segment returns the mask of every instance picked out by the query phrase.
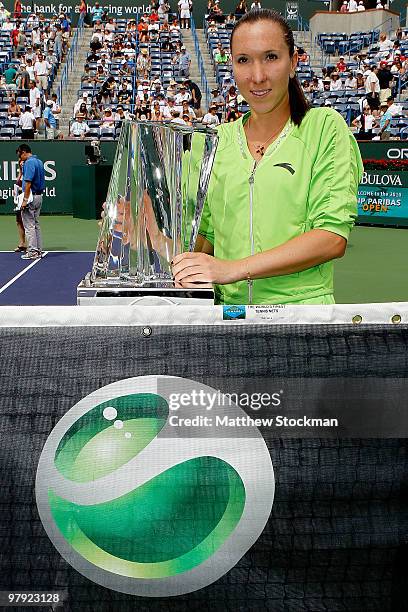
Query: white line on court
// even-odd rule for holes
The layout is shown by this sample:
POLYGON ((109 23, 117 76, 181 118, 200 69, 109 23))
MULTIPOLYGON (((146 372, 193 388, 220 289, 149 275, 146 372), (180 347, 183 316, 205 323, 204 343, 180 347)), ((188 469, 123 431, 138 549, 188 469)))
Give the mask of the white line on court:
POLYGON ((43 258, 49 253, 46 250, 43 254, 42 258, 40 258, 36 259, 20 272, 4 285, 0 288, 0 294, 3 292, 17 280, 22 276, 30 269, 38 263, 43 258))

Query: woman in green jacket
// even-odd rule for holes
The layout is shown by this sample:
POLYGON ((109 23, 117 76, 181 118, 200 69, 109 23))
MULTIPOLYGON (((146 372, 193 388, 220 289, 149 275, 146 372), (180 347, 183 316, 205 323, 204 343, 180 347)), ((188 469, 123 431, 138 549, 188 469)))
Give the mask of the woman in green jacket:
POLYGON ((195 252, 178 255, 173 259, 173 272, 177 286, 186 286, 192 283, 211 283, 215 285, 217 302, 227 304, 297 303, 302 304, 333 304, 333 260, 344 255, 348 237, 356 216, 357 191, 362 172, 361 157, 355 140, 341 116, 334 110, 326 108, 310 109, 295 75, 297 59, 292 32, 283 18, 273 11, 263 9, 248 13, 235 26, 231 39, 234 75, 239 91, 250 106, 250 111, 239 120, 219 127, 219 143, 195 252))

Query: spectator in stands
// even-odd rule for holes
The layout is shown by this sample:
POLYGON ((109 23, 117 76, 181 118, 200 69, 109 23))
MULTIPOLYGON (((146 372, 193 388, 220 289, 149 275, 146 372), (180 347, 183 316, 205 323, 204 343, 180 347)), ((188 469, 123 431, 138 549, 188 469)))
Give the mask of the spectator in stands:
POLYGON ((71 124, 70 129, 70 136, 74 138, 79 138, 84 139, 87 135, 90 130, 89 126, 86 123, 82 114, 77 114, 75 121, 71 124))
POLYGON ((128 90, 126 82, 122 82, 121 87, 118 92, 117 96, 118 100, 121 104, 130 104, 131 100, 131 92, 128 90))
POLYGON ((222 118, 223 112, 224 112, 225 100, 224 96, 220 93, 218 88, 214 88, 211 90, 211 94, 210 107, 215 107, 216 109, 217 116, 220 122, 222 118))
POLYGON ((344 1, 341 6, 339 12, 344 14, 348 12, 348 5, 346 0, 344 0, 344 1))
POLYGON ((218 30, 217 25, 215 21, 211 21, 209 24, 207 32, 210 34, 214 33, 216 34, 218 30))
POLYGON ((32 45, 34 48, 38 48, 41 44, 41 33, 38 25, 34 25, 31 34, 31 41, 32 45))
POLYGON ((158 122, 156 121, 162 122, 163 120, 163 116, 161 110, 159 100, 158 102, 157 100, 153 102, 152 115, 150 120, 158 122))
POLYGON ((338 73, 342 73, 346 71, 347 69, 347 65, 344 60, 344 56, 340 56, 339 59, 338 63, 336 65, 336 69, 338 73))
POLYGON ((381 9, 380 10, 384 8, 383 4, 382 4, 381 0, 377 0, 377 3, 375 8, 377 9, 381 9))
POLYGON ((114 76, 110 75, 103 83, 97 97, 99 103, 107 104, 111 104, 115 96, 116 84, 114 76))
POLYGON ((225 22, 225 26, 229 29, 231 28, 235 25, 236 21, 235 15, 232 12, 231 14, 227 15, 225 22))
POLYGON ((37 131, 40 122, 41 116, 41 94, 40 90, 36 86, 35 81, 30 81, 29 88, 29 100, 30 106, 36 120, 36 127, 37 131))
POLYGON ((315 75, 312 79, 310 86, 310 92, 313 93, 318 93, 323 91, 323 84, 321 79, 320 79, 316 76, 315 75))
POLYGON ((62 109, 58 103, 57 96, 58 95, 54 93, 51 95, 51 99, 53 103, 52 107, 52 111, 54 115, 60 114, 62 109))
POLYGON ((358 4, 357 10, 358 12, 362 12, 366 10, 364 4, 363 0, 360 0, 358 4))
POLYGON ((22 131, 21 137, 23 140, 34 139, 34 134, 36 127, 36 121, 34 116, 29 105, 26 105, 25 110, 21 115, 19 119, 19 126, 22 131))
POLYGON ((53 49, 55 54, 59 61, 61 61, 62 55, 63 43, 63 39, 61 26, 58 22, 55 26, 54 47, 53 49))
POLYGON ((390 95, 391 97, 391 85, 393 81, 393 76, 391 72, 388 67, 387 61, 381 61, 379 69, 377 75, 379 81, 380 91, 380 103, 385 102, 390 95))
POLYGON ((190 79, 186 79, 184 82, 188 88, 190 92, 191 96, 191 102, 192 106, 196 113, 197 117, 199 117, 202 115, 201 110, 201 106, 202 94, 200 89, 198 85, 190 79))
POLYGON ((90 104, 88 94, 85 90, 77 101, 75 105, 74 104, 74 109, 73 113, 75 117, 80 111, 80 108, 83 103, 87 109, 90 104))
POLYGON ((137 58, 136 65, 137 73, 139 78, 149 78, 151 67, 151 59, 148 53, 148 48, 142 48, 140 53, 137 58))
POLYGON ((46 62, 42 53, 38 53, 38 59, 34 65, 34 73, 36 82, 40 89, 44 92, 48 92, 48 77, 51 69, 51 65, 46 62))
POLYGON ((139 36, 139 41, 140 43, 144 43, 148 42, 149 38, 148 37, 148 20, 143 18, 141 18, 137 27, 138 32, 139 36))
POLYGON ((94 100, 91 105, 91 107, 89 111, 89 118, 92 120, 101 120, 102 116, 96 100, 94 100))
POLYGON ((191 61, 190 55, 188 54, 184 45, 182 45, 180 51, 180 55, 178 64, 178 68, 179 76, 187 78, 189 78, 190 71, 191 61))
POLYGON ((252 108, 245 120, 219 130, 220 141, 200 226, 196 253, 186 253, 173 258, 173 273, 176 285, 200 281, 216 283, 220 303, 278 303, 282 300, 332 304, 332 266, 325 263, 344 254, 347 236, 356 214, 357 189, 363 168, 357 145, 349 136, 349 130, 337 112, 329 109, 309 110, 295 75, 296 58, 292 33, 284 20, 273 11, 250 12, 239 21, 234 30, 231 43, 235 80, 239 89, 252 108), (294 167, 291 172, 275 175, 274 166, 284 147, 294 167), (257 219, 248 230, 248 211, 251 206, 251 193, 256 198, 257 219), (234 229, 234 233, 225 232, 225 218, 234 229), (248 175, 251 171, 253 188, 248 189, 248 175), (296 218, 302 218, 302 223, 293 230, 296 218), (256 247, 251 249, 251 238, 256 235, 256 247), (282 210, 281 223, 275 221, 282 210), (338 152, 339 143, 344 151, 344 155, 338 152), (257 165, 264 169, 262 174, 256 169, 257 165), (239 227, 244 230, 238 239, 239 227), (275 198, 267 197, 273 190, 275 198), (279 198, 275 193, 283 189, 279 198), (299 205, 304 212, 299 216, 299 205))
POLYGON ((387 36, 386 32, 381 32, 379 38, 379 53, 376 55, 375 60, 378 61, 384 58, 385 59, 393 48, 393 43, 387 36))
POLYGON ((190 102, 191 98, 191 94, 187 91, 185 84, 181 84, 179 93, 175 95, 175 104, 176 110, 178 110, 181 114, 182 110, 182 105, 184 101, 186 101, 190 102))
POLYGON ((217 115, 217 108, 214 106, 210 106, 208 110, 208 113, 205 114, 202 121, 203 125, 208 126, 216 126, 220 124, 220 121, 218 116, 217 115))
POLYGON ((53 101, 50 99, 46 101, 46 106, 44 110, 43 117, 45 125, 45 131, 47 139, 52 140, 58 137, 60 135, 57 131, 57 123, 55 118, 52 112, 53 101))
POLYGON ((357 70, 356 73, 356 83, 357 89, 360 89, 365 88, 365 80, 363 74, 364 73, 360 70, 357 70))
POLYGON ((16 85, 18 92, 20 96, 26 95, 29 88, 30 76, 26 68, 26 64, 22 62, 20 65, 16 78, 16 85))
POLYGON ((388 110, 390 113, 392 117, 403 114, 403 110, 401 105, 395 104, 393 96, 389 96, 386 101, 388 106, 388 110))
POLYGON ((380 89, 379 80, 377 75, 378 69, 376 65, 372 63, 368 72, 367 76, 365 80, 365 88, 367 100, 371 110, 378 109, 380 102, 379 97, 380 89))
POLYGON ((401 77, 406 74, 406 69, 404 65, 398 60, 396 60, 391 68, 391 73, 397 77, 401 77))
POLYGON ((89 64, 87 62, 84 66, 84 71, 81 76, 81 85, 86 85, 91 84, 92 80, 92 75, 89 64))
POLYGON ((356 0, 349 0, 348 7, 348 11, 349 13, 353 12, 357 12, 358 8, 358 5, 356 0))
POLYGON ((225 103, 228 105, 237 101, 238 94, 237 89, 234 85, 230 85, 232 86, 229 88, 225 98, 225 103))
POLYGON ((107 127, 114 127, 114 117, 111 108, 106 108, 103 115, 102 120, 102 125, 104 128, 107 127))
POLYGON ((15 64, 9 64, 7 69, 4 72, 5 81, 7 90, 8 89, 15 89, 16 85, 17 71, 14 65, 15 64))
POLYGON ((85 119, 83 120, 88 120, 90 117, 86 103, 82 102, 79 107, 78 112, 77 110, 76 116, 82 115, 81 116, 85 119))
POLYGON ((171 124, 172 123, 179 124, 185 126, 186 124, 182 117, 181 118, 181 114, 178 110, 174 110, 172 114, 171 124))
POLYGON ((4 23, 3 22, 6 18, 10 16, 10 12, 7 10, 5 8, 2 2, 0 2, 0 23, 4 23))
POLYGON ((353 90, 357 89, 357 81, 355 77, 353 76, 353 72, 349 71, 347 74, 344 84, 344 89, 347 90, 353 90))
POLYGON ((166 104, 163 106, 162 111, 163 119, 166 120, 171 120, 173 116, 172 113, 175 109, 174 104, 174 98, 170 97, 166 97, 166 104))
POLYGON ((228 122, 233 122, 237 120, 242 116, 238 109, 235 105, 234 105, 227 107, 226 117, 225 122, 230 123, 228 122))
POLYGON ((114 120, 116 124, 123 122, 124 120, 129 118, 129 113, 124 111, 123 106, 119 104, 116 108, 116 112, 114 114, 114 120))
POLYGON ((191 4, 189 0, 178 0, 178 7, 180 15, 180 19, 181 27, 182 28, 188 29, 190 24, 190 10, 191 4))
POLYGON ((235 9, 235 15, 236 19, 239 19, 248 12, 248 8, 247 5, 246 0, 239 0, 239 2, 235 9))
POLYGON ((215 59, 216 64, 221 65, 225 65, 230 63, 230 57, 227 53, 223 47, 221 47, 219 51, 215 56, 214 61, 215 59))
POLYGON ((254 0, 251 5, 250 10, 258 10, 262 8, 261 2, 258 0, 254 0))
POLYGON ((379 121, 380 129, 379 134, 380 140, 389 140, 390 135, 389 128, 392 116, 389 110, 387 102, 386 101, 380 104, 380 116, 379 121))
POLYGON ((322 81, 323 87, 323 91, 331 91, 331 85, 332 81, 330 77, 325 77, 322 81))
POLYGON ((90 12, 92 16, 92 23, 94 24, 98 21, 102 21, 103 9, 100 5, 99 2, 95 2, 95 6, 91 8, 90 12))
POLYGON ((330 86, 330 91, 338 91, 343 89, 343 86, 342 81, 338 73, 339 72, 332 72, 330 79, 331 79, 330 86))
POLYGON ((174 98, 177 92, 177 82, 173 79, 171 79, 169 83, 169 85, 166 90, 166 97, 172 97, 174 98))
POLYGON ((12 93, 10 102, 7 111, 8 118, 19 118, 21 114, 21 109, 18 103, 17 103, 15 94, 13 94, 12 93))
POLYGON ((191 121, 196 119, 196 115, 193 109, 190 105, 190 101, 186 100, 182 102, 182 114, 184 121, 185 119, 184 115, 187 115, 191 121))
POLYGON ((352 121, 352 126, 360 129, 356 136, 357 140, 372 140, 374 134, 373 129, 376 125, 375 117, 372 115, 370 107, 366 106, 361 114, 352 121))

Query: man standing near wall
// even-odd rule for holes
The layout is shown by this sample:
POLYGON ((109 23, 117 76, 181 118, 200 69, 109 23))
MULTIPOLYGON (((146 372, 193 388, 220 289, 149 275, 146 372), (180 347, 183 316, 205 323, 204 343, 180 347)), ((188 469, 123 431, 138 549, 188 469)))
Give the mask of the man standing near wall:
POLYGON ((43 162, 33 155, 30 147, 26 144, 21 144, 16 150, 19 160, 23 162, 23 178, 22 182, 23 198, 21 210, 21 214, 26 236, 27 244, 27 252, 20 257, 23 259, 36 259, 41 258, 42 250, 42 245, 41 232, 39 222, 39 218, 42 204, 43 194, 45 187, 45 179, 43 162))

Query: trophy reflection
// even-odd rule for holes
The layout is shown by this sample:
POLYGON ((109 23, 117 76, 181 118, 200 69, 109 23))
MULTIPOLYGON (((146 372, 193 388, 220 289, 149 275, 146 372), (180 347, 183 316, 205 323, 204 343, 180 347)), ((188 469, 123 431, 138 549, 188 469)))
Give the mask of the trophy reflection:
POLYGON ((218 141, 216 130, 150 122, 126 121, 123 126, 117 148, 92 270, 78 288, 78 303, 90 303, 89 298, 95 297, 114 298, 129 298, 125 303, 134 303, 149 296, 155 302, 154 297, 176 302, 194 299, 213 301, 213 291, 211 285, 192 284, 188 287, 176 288, 172 279, 171 261, 175 255, 194 249, 218 141))

